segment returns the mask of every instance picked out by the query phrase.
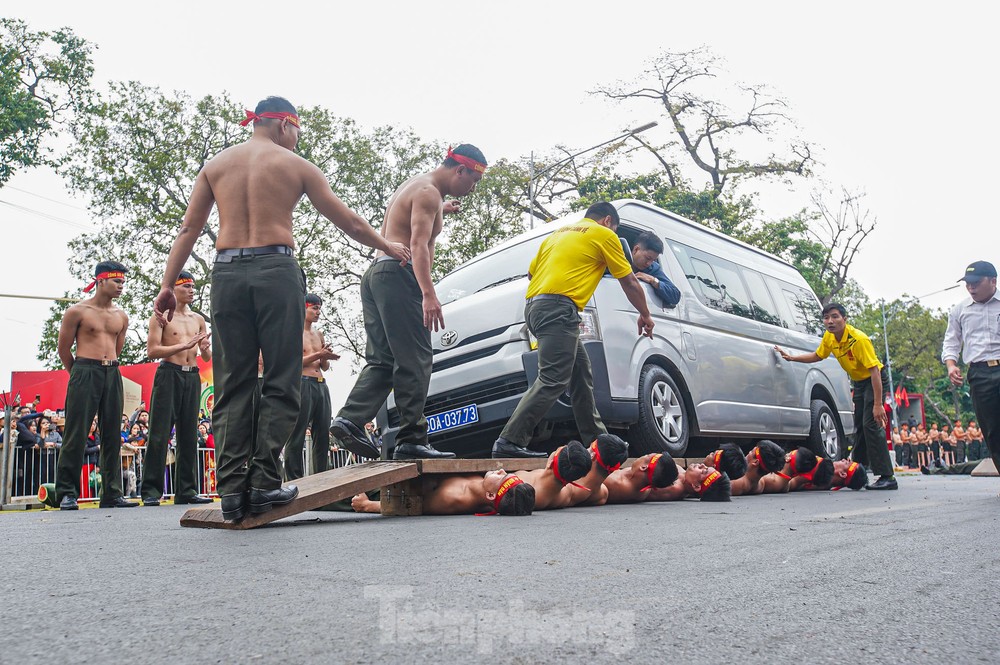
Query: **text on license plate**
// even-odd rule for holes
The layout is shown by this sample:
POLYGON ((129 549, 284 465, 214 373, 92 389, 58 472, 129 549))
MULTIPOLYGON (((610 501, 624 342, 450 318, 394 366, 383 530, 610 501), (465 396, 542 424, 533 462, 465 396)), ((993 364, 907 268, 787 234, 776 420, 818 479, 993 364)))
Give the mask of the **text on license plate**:
POLYGON ((426 417, 428 425, 428 434, 432 434, 477 422, 479 419, 477 406, 473 404, 426 417))

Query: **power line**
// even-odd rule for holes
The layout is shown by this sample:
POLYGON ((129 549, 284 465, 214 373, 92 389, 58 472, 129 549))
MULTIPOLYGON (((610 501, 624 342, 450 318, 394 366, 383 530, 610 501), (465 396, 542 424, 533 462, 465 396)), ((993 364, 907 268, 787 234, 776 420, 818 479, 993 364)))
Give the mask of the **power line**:
POLYGON ((32 299, 38 300, 51 301, 80 302, 80 298, 72 298, 60 296, 61 297, 54 297, 40 296, 16 294, 10 294, 0 293, 0 298, 32 299))
POLYGON ((5 185, 4 188, 13 190, 27 194, 48 201, 71 208, 78 210, 87 211, 87 209, 79 206, 67 203, 26 190, 10 185, 5 185))
POLYGON ((93 227, 89 226, 47 213, 20 205, 12 203, 8 201, 0 200, 0 204, 3 204, 27 213, 34 214, 53 221, 71 226, 88 231, 96 231, 93 227))

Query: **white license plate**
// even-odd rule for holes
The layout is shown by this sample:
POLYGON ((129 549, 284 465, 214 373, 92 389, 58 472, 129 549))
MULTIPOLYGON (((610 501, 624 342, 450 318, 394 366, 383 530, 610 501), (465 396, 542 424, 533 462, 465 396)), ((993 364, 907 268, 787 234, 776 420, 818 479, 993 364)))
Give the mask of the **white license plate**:
POLYGON ((479 419, 477 406, 473 404, 426 417, 428 425, 428 434, 432 434, 460 427, 477 422, 479 419))

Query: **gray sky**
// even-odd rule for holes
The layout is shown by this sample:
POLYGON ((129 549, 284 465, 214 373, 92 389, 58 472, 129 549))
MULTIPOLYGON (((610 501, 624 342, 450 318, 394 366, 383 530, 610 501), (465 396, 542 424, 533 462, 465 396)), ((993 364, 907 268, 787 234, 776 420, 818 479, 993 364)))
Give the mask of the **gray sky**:
MULTIPOLYGON (((997 9, 988 3, 843 2, 821 7, 803 2, 675 3, 512 2, 226 3, 179 1, 167 4, 42 2, 20 4, 17 15, 37 30, 67 26, 99 47, 94 55, 97 83, 131 79, 196 96, 226 91, 250 107, 263 96, 280 93, 300 105, 322 105, 367 127, 385 124, 412 127, 422 139, 477 143, 490 160, 522 157, 560 144, 578 150, 613 137, 623 129, 662 117, 652 106, 613 106, 586 93, 598 85, 634 77, 650 57, 665 49, 684 50, 704 45, 724 59, 732 80, 766 84, 788 101, 800 135, 818 149, 817 175, 830 186, 865 190, 864 204, 878 217, 879 226, 863 247, 852 274, 873 298, 928 294, 952 286, 971 260, 999 261, 997 224, 988 206, 993 160, 1000 151, 996 122, 997 9)), ((19 175, 0 191, 0 201, 33 209, 42 215, 0 204, 0 218, 9 238, 2 267, 3 293, 54 295, 82 286, 68 275, 66 241, 91 225, 83 200, 71 198, 56 175, 38 170, 19 175)), ((0 298, 0 387, 8 387, 10 371, 41 368, 34 358, 47 303, 0 298)), ((770 215, 788 214, 804 205, 817 180, 765 187, 759 204, 770 215)), ((958 289, 922 299, 928 307, 946 307, 965 295, 958 289)), ((665 127, 648 133, 665 141, 665 127)))

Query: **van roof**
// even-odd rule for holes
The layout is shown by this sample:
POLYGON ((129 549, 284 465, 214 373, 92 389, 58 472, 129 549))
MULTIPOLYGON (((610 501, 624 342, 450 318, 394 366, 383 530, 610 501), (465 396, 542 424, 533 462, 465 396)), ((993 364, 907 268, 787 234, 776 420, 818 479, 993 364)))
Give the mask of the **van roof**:
MULTIPOLYGON (((665 214, 673 220, 755 253, 771 260, 776 261, 797 271, 796 267, 777 256, 701 224, 683 217, 677 214, 640 200, 632 199, 617 199, 610 202, 619 210, 630 205, 638 206, 660 214, 665 214)), ((479 255, 455 268, 452 272, 460 268, 530 239, 546 235, 556 228, 579 220, 584 212, 574 211, 562 217, 540 225, 511 238, 487 250, 479 255)))

